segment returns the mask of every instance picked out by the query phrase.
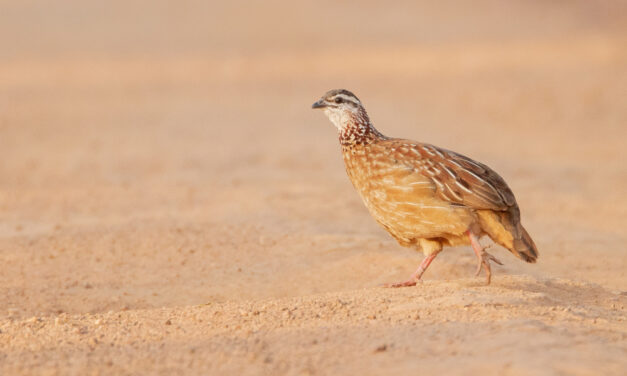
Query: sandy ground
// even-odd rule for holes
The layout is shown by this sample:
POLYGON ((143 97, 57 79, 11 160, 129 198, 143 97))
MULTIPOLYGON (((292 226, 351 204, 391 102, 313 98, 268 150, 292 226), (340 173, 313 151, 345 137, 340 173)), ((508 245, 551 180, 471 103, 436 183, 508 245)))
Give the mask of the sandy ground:
POLYGON ((490 1, 419 3, 340 2, 215 4, 207 2, 70 2, 59 4, 20 1, 0 3, 0 342, 0 374, 448 374, 553 375, 624 374, 627 367, 627 231, 627 4, 623 2, 490 1), (538 265, 526 265, 501 248, 492 250, 506 265, 496 268, 491 287, 474 277, 475 259, 469 247, 450 248, 437 258, 418 287, 394 290, 378 287, 407 277, 422 259, 414 250, 401 248, 370 218, 345 175, 333 126, 309 106, 327 89, 347 87, 361 97, 378 129, 387 134, 434 143, 479 159, 503 174, 516 194, 526 226, 541 250, 538 265))

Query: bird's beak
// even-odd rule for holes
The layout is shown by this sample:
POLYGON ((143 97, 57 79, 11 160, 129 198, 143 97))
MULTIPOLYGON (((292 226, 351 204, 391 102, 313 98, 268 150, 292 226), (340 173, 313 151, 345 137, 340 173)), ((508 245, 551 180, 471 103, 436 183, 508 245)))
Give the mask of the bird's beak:
POLYGON ((314 109, 323 108, 327 106, 325 102, 324 103, 324 99, 320 99, 320 100, 316 102, 312 105, 312 109, 314 109))

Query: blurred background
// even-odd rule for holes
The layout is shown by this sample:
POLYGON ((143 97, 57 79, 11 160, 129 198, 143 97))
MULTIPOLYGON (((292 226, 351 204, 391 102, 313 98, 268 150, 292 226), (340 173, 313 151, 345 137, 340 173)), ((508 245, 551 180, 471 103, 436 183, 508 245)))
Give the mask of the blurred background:
MULTIPOLYGON (((297 2, 275 1, 0 1, 0 316, 17 317, 197 304, 214 301, 293 296, 374 286, 407 277, 419 263, 422 255, 397 245, 369 216, 346 177, 334 127, 310 105, 329 89, 347 88, 361 98, 377 128, 385 134, 428 142, 463 153, 490 165, 506 179, 518 197, 525 225, 540 247, 540 263, 526 266, 502 249, 494 252, 506 265, 496 270, 496 279, 505 274, 561 277, 597 283, 614 290, 626 286, 627 158, 627 3, 623 1, 323 1, 297 2)), ((445 251, 424 277, 433 280, 468 278, 474 272, 474 256, 468 247, 445 251)))

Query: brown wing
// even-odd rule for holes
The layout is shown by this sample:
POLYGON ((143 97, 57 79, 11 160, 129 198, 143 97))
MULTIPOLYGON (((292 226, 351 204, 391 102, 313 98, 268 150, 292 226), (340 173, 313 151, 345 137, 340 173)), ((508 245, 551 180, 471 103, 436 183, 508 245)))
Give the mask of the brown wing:
POLYGON ((401 140, 395 140, 398 157, 405 163, 411 164, 416 171, 431 179, 437 187, 437 194, 443 199, 452 203, 478 209, 486 209, 504 211, 516 205, 514 195, 503 179, 495 172, 485 165, 457 153, 426 144, 422 144, 401 140))

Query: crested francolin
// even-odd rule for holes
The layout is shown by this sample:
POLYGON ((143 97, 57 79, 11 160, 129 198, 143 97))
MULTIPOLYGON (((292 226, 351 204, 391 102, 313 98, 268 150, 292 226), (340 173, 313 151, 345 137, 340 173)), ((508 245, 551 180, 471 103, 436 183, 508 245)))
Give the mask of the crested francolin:
POLYGON ((538 252, 534 242, 522 225, 520 219, 520 211, 512 192, 503 179, 489 167, 457 153, 428 144, 385 136, 374 127, 359 99, 352 93, 346 90, 331 90, 311 107, 323 110, 333 124, 337 127, 347 174, 373 217, 381 225, 403 246, 419 248, 426 255, 417 270, 404 282, 386 285, 390 287, 414 286, 443 247, 470 244, 478 258, 477 275, 485 268, 488 285, 491 278, 490 261, 502 263, 487 252, 478 241, 485 234, 524 261, 532 263, 536 261, 538 252))

